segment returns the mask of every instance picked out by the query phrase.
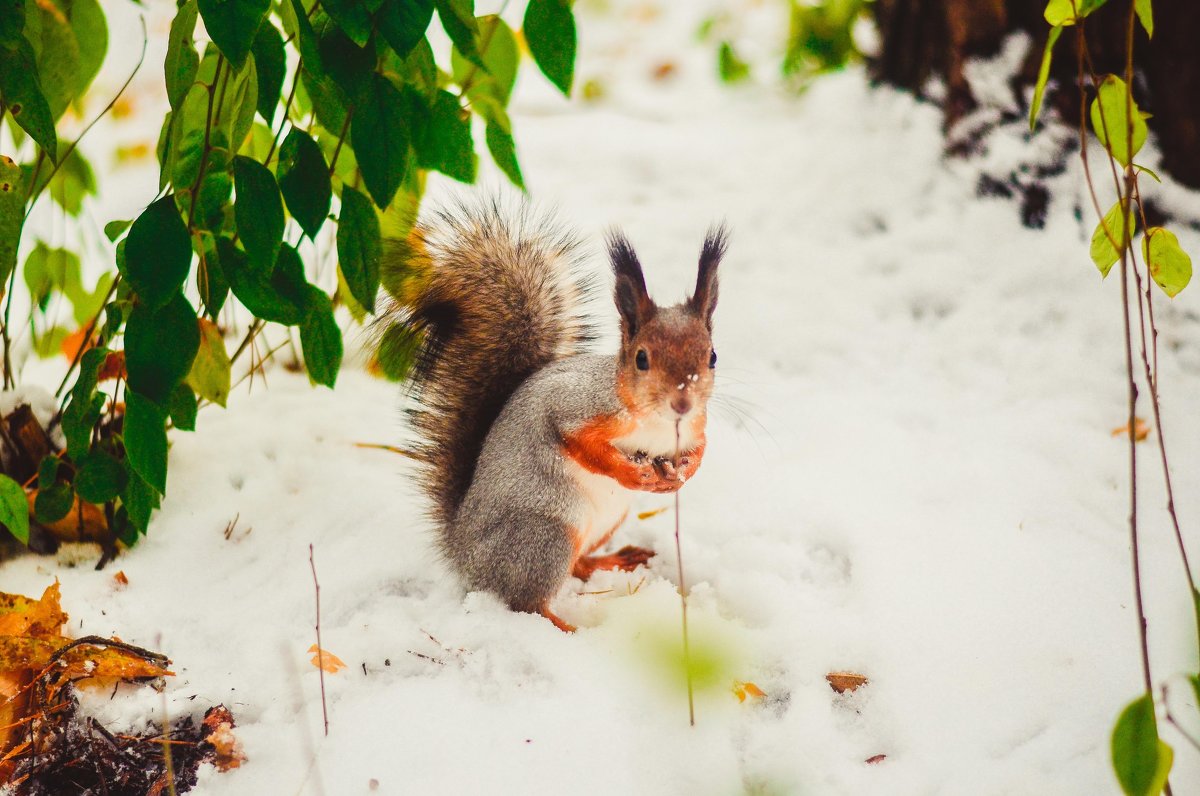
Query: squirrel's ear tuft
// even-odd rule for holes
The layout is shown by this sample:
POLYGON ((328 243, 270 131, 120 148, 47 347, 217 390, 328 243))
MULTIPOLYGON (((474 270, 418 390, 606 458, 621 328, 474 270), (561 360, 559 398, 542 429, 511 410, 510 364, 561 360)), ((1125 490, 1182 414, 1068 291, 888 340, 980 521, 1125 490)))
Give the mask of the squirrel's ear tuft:
POLYGON ((615 303, 620 315, 623 334, 626 340, 632 338, 645 321, 652 317, 656 308, 647 291, 641 265, 629 241, 622 233, 615 231, 608 236, 608 249, 615 277, 615 303))
POLYGON ((718 297, 718 267, 726 252, 728 241, 728 231, 724 224, 711 227, 707 234, 700 254, 696 287, 695 292, 688 302, 689 308, 703 320, 711 332, 713 317, 718 297))

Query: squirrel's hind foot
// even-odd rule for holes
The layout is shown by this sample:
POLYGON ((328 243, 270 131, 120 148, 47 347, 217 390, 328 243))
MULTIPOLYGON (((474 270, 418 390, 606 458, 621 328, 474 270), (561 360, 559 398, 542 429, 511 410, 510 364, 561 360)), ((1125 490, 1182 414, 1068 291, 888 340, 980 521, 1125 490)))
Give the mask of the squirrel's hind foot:
POLYGON ((547 605, 543 605, 537 612, 546 618, 556 627, 565 633, 572 633, 576 631, 576 626, 570 624, 565 621, 552 612, 547 605))
POLYGON ((601 556, 590 556, 586 555, 578 557, 572 567, 572 575, 583 580, 589 579, 596 570, 613 570, 632 571, 639 566, 646 565, 656 554, 654 550, 633 546, 625 546, 615 553, 601 556))

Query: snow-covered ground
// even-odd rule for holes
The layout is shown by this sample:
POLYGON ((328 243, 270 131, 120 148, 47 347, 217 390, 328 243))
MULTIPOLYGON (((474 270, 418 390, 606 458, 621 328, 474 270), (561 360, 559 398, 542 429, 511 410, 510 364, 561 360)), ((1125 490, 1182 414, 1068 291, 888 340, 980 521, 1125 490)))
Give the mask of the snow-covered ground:
MULTIPOLYGON (((694 646, 713 661, 712 684, 697 693, 697 726, 688 727, 682 673, 668 662, 680 635, 672 512, 629 522, 613 542, 657 548, 649 570, 570 582, 554 609, 581 629, 566 636, 540 617, 511 613, 488 594, 465 594, 436 557, 407 459, 354 443, 394 443, 404 437, 400 390, 348 366, 333 393, 280 369, 199 418, 199 433, 174 435, 168 497, 144 542, 99 573, 78 553, 0 563, 2 590, 37 594, 57 576, 74 633, 111 634, 170 654, 179 676, 167 688, 168 713, 181 716, 223 701, 235 713, 249 762, 232 773, 203 772, 198 794, 508 793, 1115 794, 1108 740, 1117 713, 1141 688, 1128 549, 1125 441, 1109 433, 1124 422, 1123 352, 1117 275, 1103 283, 1086 256, 1092 223, 1074 218, 1083 185, 1076 165, 1054 179, 1045 230, 1021 227, 1015 202, 974 196, 978 170, 1038 157, 1050 139, 1000 131, 974 162, 942 160, 939 109, 869 85, 859 68, 818 80, 803 97, 783 96, 769 81, 733 90, 715 84, 712 45, 697 45, 692 4, 641 3, 582 13, 579 79, 603 82, 603 101, 567 104, 529 67, 521 75, 512 114, 527 182, 536 201, 554 206, 592 241, 598 272, 602 230, 619 224, 638 247, 654 296, 674 301, 690 287, 703 229, 721 217, 734 229, 716 319, 719 390, 704 467, 682 493, 682 526, 694 646), (314 637, 310 542, 321 582, 323 644, 349 667, 325 678, 331 729, 323 737, 318 672, 308 661, 314 637), (871 682, 852 695, 834 695, 824 676, 839 669, 863 673, 871 682), (767 696, 737 701, 733 681, 753 681, 767 696), (676 66, 668 80, 650 77, 663 61, 676 66)), ((1177 673, 1198 669, 1187 597, 1166 514, 1152 439, 1141 446, 1145 577, 1155 678, 1175 683, 1175 710, 1200 726, 1177 673)), ((1200 335, 1194 286, 1172 304, 1158 300, 1162 389, 1180 515, 1195 552, 1200 521, 1200 447, 1195 397, 1200 391, 1200 335)), ((102 718, 134 723, 162 715, 158 697, 130 693, 96 702, 102 718)), ((1200 755, 1167 730, 1176 751, 1175 794, 1200 794, 1200 755)), ((98 223, 127 216, 153 195, 153 169, 123 208, 91 207, 98 223)), ((755 19, 764 43, 778 18, 760 8, 755 19)), ((1200 234, 1178 229, 1184 248, 1200 254, 1200 234)), ((643 495, 639 510, 670 506, 662 496, 643 495)), ((436 181, 429 202, 455 188, 436 181)))

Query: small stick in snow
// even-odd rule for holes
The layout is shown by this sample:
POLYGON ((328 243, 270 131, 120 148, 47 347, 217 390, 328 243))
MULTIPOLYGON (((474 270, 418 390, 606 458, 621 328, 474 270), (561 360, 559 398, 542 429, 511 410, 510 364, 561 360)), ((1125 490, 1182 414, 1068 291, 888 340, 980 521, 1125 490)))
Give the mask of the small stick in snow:
MULTIPOLYGON (((675 542, 677 555, 681 608, 683 648, 688 697, 689 721, 690 726, 695 726, 694 695, 688 633, 686 589, 680 539, 680 505, 679 490, 674 493, 675 507, 675 542)), ((680 451, 680 436, 679 419, 675 421, 675 433, 676 441, 674 463, 677 467, 680 451)))
POLYGON ((317 645, 318 664, 325 737, 329 735, 329 726, 324 679, 324 672, 323 649, 320 636, 320 589, 315 568, 313 544, 309 543, 310 561, 314 583, 316 608, 316 622, 315 626, 317 645))

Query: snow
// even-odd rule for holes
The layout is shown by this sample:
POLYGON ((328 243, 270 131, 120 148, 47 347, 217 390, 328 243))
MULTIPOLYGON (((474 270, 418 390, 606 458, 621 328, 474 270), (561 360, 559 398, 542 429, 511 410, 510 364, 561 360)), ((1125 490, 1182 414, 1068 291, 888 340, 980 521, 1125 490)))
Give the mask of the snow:
MULTIPOLYGON (((943 160, 939 109, 869 83, 858 67, 819 79, 800 97, 781 94, 770 79, 734 91, 715 84, 714 47, 694 42, 700 12, 690 4, 613 4, 604 11, 582 3, 580 81, 601 80, 605 99, 567 104, 527 65, 511 113, 529 190, 592 240, 598 271, 601 232, 616 224, 637 246, 653 296, 671 302, 690 289, 704 229, 724 218, 733 230, 716 317, 718 384, 704 465, 680 497, 693 652, 713 659, 713 683, 697 690, 697 725, 689 728, 682 672, 670 663, 680 639, 673 511, 629 522, 613 541, 658 549, 649 569, 570 582, 553 609, 581 630, 566 636, 540 617, 511 613, 489 594, 465 594, 436 557, 407 459, 354 443, 396 444, 404 438, 401 391, 348 365, 332 393, 280 368, 236 391, 228 410, 204 409, 197 434, 174 434, 167 499, 146 540, 98 573, 91 550, 0 562, 2 590, 36 594, 58 577, 73 633, 113 634, 170 655, 178 673, 165 692, 168 715, 196 714, 221 701, 233 711, 249 762, 229 774, 204 769, 197 794, 324 793, 399 793, 1118 793, 1108 760, 1109 731, 1119 711, 1141 689, 1128 548, 1126 443, 1109 432, 1126 421, 1119 274, 1103 282, 1087 258, 1091 214, 1077 163, 1045 182, 1053 195, 1044 231, 1021 226, 1015 201, 975 197, 978 171, 1042 162, 1063 136, 1001 127, 972 160, 943 160), (315 641, 310 543, 321 584, 321 643, 348 667, 325 678, 331 730, 323 736, 318 673, 307 651, 315 641), (871 678, 854 694, 834 695, 824 675, 841 669, 871 678), (733 681, 755 682, 767 697, 737 702, 733 681), (649 75, 664 60, 678 67, 667 81, 649 75)), ((1172 683, 1174 709, 1200 728, 1179 674, 1197 670, 1195 638, 1152 439, 1139 447, 1143 566, 1155 679, 1172 683)), ((1171 303, 1158 299, 1161 381, 1179 513, 1194 549, 1199 515, 1200 437, 1193 433, 1200 368, 1193 290, 1171 303)), ((159 696, 126 690, 92 700, 101 719, 133 726, 164 715, 159 696)), ((129 216, 155 193, 153 168, 125 180, 120 209, 91 204, 97 223, 129 216)), ((1175 793, 1200 793, 1200 756, 1167 727, 1176 754, 1175 793)), ((1144 182, 1173 207, 1200 206, 1194 193, 1144 182)), ((745 25, 763 37, 777 32, 765 7, 745 25)), ((635 511, 671 508, 670 498, 639 494, 635 511)), ((1004 84, 981 63, 969 71, 983 86, 1004 84)), ((1184 248, 1200 254, 1200 234, 1177 227, 1184 248)), ((459 188, 433 179, 430 203, 459 188)), ((502 187, 492 168, 482 190, 502 187)))

